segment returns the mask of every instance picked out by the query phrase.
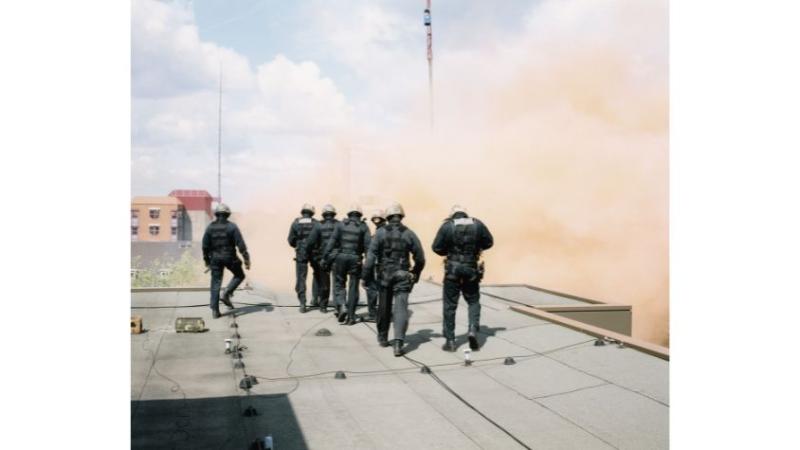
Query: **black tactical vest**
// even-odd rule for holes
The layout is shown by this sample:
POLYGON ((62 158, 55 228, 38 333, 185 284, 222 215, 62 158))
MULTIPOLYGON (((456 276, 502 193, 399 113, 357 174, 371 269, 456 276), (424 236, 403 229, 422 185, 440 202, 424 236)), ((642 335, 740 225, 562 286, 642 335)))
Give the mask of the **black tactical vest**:
POLYGON ((359 255, 364 252, 362 238, 364 230, 363 229, 360 221, 354 220, 348 218, 341 222, 342 225, 340 239, 340 252, 345 253, 359 255))
POLYGON ((209 225, 208 229, 211 243, 211 256, 215 258, 227 258, 235 256, 235 243, 233 237, 233 233, 228 231, 231 227, 231 223, 229 222, 222 223, 217 220, 209 225))
POLYGON ((386 233, 383 248, 383 254, 381 260, 382 265, 388 269, 393 270, 407 270, 410 266, 408 257, 409 251, 407 242, 403 239, 403 235, 407 227, 401 224, 389 224, 384 227, 386 233))
POLYGON ((297 249, 300 250, 306 247, 307 239, 311 232, 313 228, 313 219, 311 218, 302 217, 297 219, 296 218, 296 222, 298 237, 297 249))
POLYGON ((335 219, 330 219, 328 220, 324 220, 320 222, 321 227, 320 232, 320 246, 324 248, 333 233, 335 226, 338 221, 335 219))
POLYGON ((448 257, 455 260, 468 261, 476 261, 479 253, 477 241, 478 228, 476 223, 473 218, 467 217, 465 218, 451 219, 453 226, 453 246, 448 253, 448 257))

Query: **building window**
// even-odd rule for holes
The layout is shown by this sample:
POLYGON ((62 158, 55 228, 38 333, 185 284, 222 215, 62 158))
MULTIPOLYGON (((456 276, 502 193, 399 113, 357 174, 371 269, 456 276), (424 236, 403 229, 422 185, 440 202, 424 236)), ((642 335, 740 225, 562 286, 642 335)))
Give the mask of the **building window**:
POLYGON ((150 235, 155 236, 159 235, 160 227, 159 225, 150 225, 149 227, 149 231, 150 235))
POLYGON ((131 209, 131 218, 138 218, 138 213, 139 213, 138 209, 131 209))
POLYGON ((158 208, 150 208, 149 210, 149 214, 150 218, 154 219, 158 219, 160 215, 160 209, 158 208))
POLYGON ((178 240, 177 239, 177 227, 173 226, 172 228, 171 226, 171 239, 174 241, 178 240))
POLYGON ((133 240, 137 240, 138 238, 138 226, 132 226, 131 229, 131 239, 133 240))
POLYGON ((176 220, 178 215, 178 211, 176 210, 172 210, 171 213, 171 219, 176 220))

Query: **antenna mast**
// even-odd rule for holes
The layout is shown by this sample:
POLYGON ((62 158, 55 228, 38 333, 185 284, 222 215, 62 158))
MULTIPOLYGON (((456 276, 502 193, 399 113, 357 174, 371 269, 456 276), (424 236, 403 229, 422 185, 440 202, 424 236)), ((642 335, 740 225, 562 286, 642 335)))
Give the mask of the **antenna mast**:
POLYGON ((426 0, 426 8, 424 11, 424 22, 427 34, 427 54, 429 82, 429 103, 430 125, 431 131, 433 131, 434 122, 433 103, 433 64, 432 41, 431 9, 431 0, 426 0))

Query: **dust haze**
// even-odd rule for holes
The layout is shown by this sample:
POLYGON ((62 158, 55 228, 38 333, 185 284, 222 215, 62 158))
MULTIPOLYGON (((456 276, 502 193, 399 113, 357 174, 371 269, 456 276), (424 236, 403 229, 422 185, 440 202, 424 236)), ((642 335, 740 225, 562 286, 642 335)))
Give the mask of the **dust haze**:
POLYGON ((487 283, 524 283, 608 302, 634 305, 633 336, 668 346, 669 299, 668 242, 668 106, 667 15, 665 3, 601 2, 585 14, 600 12, 611 26, 584 30, 576 2, 545 3, 524 38, 504 46, 476 50, 481 58, 441 55, 443 69, 436 71, 435 130, 428 128, 427 86, 409 96, 407 126, 385 132, 361 125, 332 136, 327 159, 305 177, 286 177, 280 192, 256 192, 237 219, 244 232, 253 258, 252 278, 281 291, 292 292, 294 280, 293 251, 286 242, 289 226, 304 202, 312 202, 319 211, 324 203, 334 203, 342 219, 349 203, 360 202, 367 212, 397 199, 406 209, 405 223, 419 235, 429 261, 423 277, 442 278, 441 259, 429 249, 436 231, 453 203, 460 203, 489 226, 495 238, 495 247, 485 253, 487 283), (570 12, 562 25, 550 26, 566 11, 570 12))

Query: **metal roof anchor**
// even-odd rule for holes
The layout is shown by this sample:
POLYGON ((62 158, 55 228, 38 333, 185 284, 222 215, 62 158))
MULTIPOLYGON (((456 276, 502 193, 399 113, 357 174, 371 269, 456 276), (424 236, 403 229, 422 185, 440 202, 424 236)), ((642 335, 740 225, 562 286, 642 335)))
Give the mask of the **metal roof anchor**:
POLYGON ((252 388, 252 386, 258 384, 258 382, 255 376, 249 375, 247 376, 246 376, 240 380, 239 387, 244 390, 248 390, 252 388))

